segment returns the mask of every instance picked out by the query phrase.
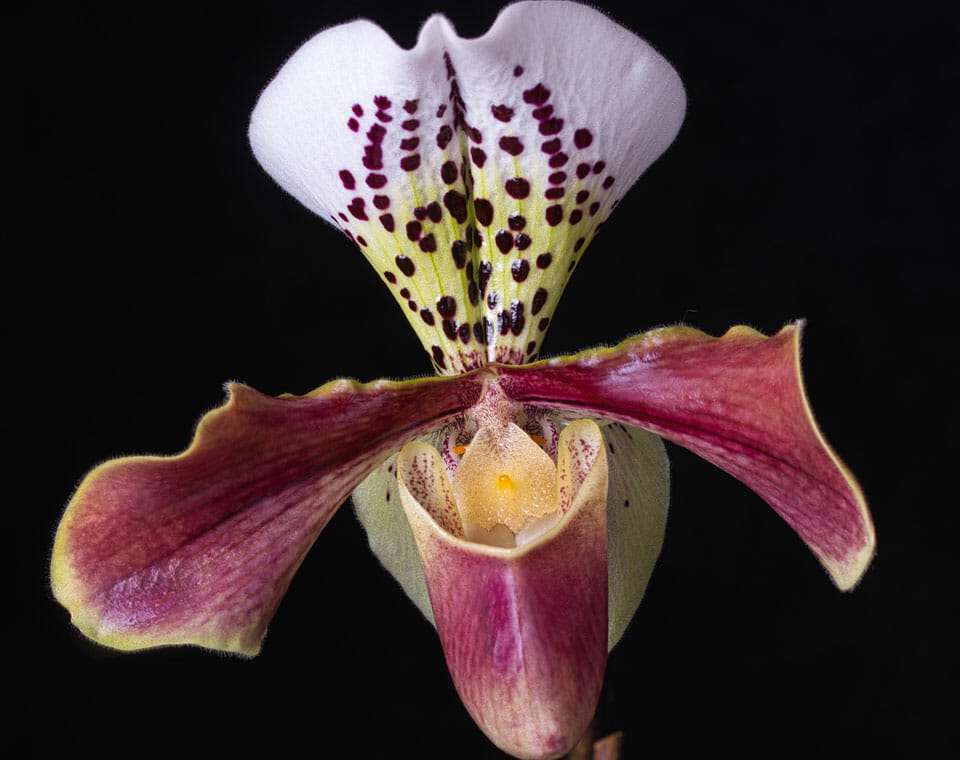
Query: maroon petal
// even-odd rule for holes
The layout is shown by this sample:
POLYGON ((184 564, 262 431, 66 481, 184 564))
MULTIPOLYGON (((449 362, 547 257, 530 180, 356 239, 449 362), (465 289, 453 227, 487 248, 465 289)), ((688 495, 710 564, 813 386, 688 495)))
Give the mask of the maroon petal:
POLYGON ((130 649, 169 644, 191 644, 248 654, 257 653, 268 623, 307 550, 346 496, 376 465, 405 442, 457 416, 480 395, 477 379, 461 377, 400 383, 381 381, 362 385, 345 379, 332 382, 304 397, 270 398, 242 385, 230 385, 227 402, 201 419, 190 448, 175 457, 130 457, 105 462, 88 474, 66 509, 56 536, 51 571, 54 592, 84 634, 111 647, 130 649))
POLYGON ((611 349, 602 349, 522 367, 499 366, 500 384, 508 396, 526 403, 606 417, 644 428, 691 450, 738 478, 765 499, 797 532, 826 567, 836 584, 843 590, 853 588, 872 558, 876 539, 864 497, 854 477, 827 444, 813 420, 800 377, 799 346, 802 323, 797 323, 768 338, 747 327, 737 326, 718 339, 688 327, 665 328, 634 337, 611 349))
POLYGON ((436 624, 451 675, 461 699, 475 721, 496 745, 519 758, 560 757, 580 738, 593 715, 602 685, 607 649, 607 595, 606 506, 608 471, 602 435, 594 422, 583 420, 569 424, 561 438, 558 458, 557 491, 563 516, 553 528, 524 546, 509 549, 472 543, 447 532, 423 504, 447 504, 453 495, 438 452, 424 443, 409 444, 400 454, 397 471, 401 499, 419 549, 436 624))

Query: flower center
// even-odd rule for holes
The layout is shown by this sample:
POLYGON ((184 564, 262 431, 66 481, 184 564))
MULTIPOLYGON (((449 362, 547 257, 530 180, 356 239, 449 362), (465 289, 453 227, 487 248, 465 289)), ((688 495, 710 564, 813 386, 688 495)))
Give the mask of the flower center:
POLYGON ((559 517, 559 504, 557 496, 557 467, 548 455, 517 425, 511 423, 501 426, 482 427, 471 442, 459 464, 451 484, 467 540, 496 546, 511 547, 521 545, 553 526, 559 517))

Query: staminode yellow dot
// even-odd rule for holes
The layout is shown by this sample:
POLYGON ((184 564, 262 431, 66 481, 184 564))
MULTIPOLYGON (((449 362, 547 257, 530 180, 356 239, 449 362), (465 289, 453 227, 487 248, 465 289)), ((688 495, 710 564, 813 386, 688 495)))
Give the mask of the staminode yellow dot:
POLYGON ((497 482, 498 488, 503 492, 514 489, 514 484, 512 480, 509 475, 504 473, 499 475, 497 482))

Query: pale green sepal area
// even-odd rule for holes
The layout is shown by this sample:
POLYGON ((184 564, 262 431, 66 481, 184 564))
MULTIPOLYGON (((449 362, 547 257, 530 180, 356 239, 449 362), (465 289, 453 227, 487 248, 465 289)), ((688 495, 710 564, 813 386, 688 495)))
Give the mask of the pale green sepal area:
MULTIPOLYGON (((367 535, 370 548, 386 570, 396 579, 408 597, 435 628, 435 623, 417 545, 400 501, 396 473, 397 453, 370 474, 354 491, 352 497, 355 512, 367 535)), ((439 436, 433 435, 421 439, 435 446, 439 444, 439 436)))
POLYGON ((637 428, 596 418, 607 446, 609 477, 607 512, 608 576, 608 649, 612 650, 626 630, 642 599, 662 546, 669 503, 669 463, 663 441, 657 436, 637 428))

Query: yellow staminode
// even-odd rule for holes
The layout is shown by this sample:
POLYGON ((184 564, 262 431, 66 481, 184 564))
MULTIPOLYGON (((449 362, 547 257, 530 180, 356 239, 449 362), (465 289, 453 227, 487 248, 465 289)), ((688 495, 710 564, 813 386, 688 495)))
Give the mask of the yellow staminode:
POLYGON ((557 514, 559 508, 556 488, 557 472, 556 465, 528 434, 511 422, 503 427, 482 428, 471 442, 459 464, 453 479, 452 486, 464 527, 465 536, 470 540, 499 545, 513 546, 515 536, 547 516, 557 514))

